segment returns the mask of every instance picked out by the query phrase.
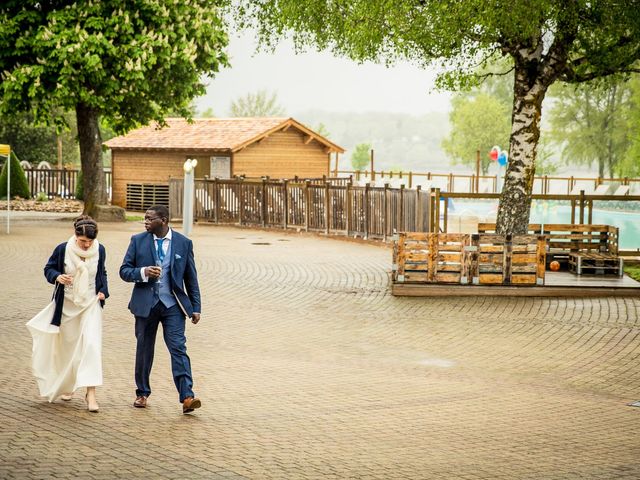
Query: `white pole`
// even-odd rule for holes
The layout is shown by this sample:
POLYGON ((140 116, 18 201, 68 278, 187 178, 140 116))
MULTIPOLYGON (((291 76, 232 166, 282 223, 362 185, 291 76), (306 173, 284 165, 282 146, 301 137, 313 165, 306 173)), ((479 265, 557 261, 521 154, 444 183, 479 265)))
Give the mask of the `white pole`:
POLYGON ((193 220, 194 185, 194 170, 197 164, 197 159, 187 159, 183 165, 183 169, 185 173, 184 177, 183 200, 183 234, 188 237, 191 233, 193 220))
POLYGON ((10 170, 11 160, 11 155, 9 150, 9 153, 7 157, 7 163, 8 161, 7 168, 8 166, 7 174, 8 172, 7 179, 7 232, 5 233, 10 234, 10 182, 11 174, 10 170))

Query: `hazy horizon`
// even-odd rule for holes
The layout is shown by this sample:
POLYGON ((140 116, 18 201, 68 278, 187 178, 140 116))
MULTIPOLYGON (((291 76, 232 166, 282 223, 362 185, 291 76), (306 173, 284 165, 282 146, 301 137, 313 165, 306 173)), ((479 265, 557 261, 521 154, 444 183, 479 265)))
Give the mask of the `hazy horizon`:
POLYGON ((402 61, 390 67, 369 62, 362 65, 344 58, 337 58, 330 52, 310 51, 296 54, 291 41, 282 42, 274 52, 256 52, 255 36, 245 32, 231 36, 228 51, 231 67, 224 69, 213 78, 207 80, 207 94, 195 100, 198 113, 211 108, 216 116, 229 117, 229 106, 233 100, 259 90, 265 90, 277 93, 278 103, 285 109, 285 116, 296 116, 305 111, 314 110, 341 113, 396 113, 422 116, 434 112, 449 113, 452 92, 434 92, 435 70, 425 70, 402 61))

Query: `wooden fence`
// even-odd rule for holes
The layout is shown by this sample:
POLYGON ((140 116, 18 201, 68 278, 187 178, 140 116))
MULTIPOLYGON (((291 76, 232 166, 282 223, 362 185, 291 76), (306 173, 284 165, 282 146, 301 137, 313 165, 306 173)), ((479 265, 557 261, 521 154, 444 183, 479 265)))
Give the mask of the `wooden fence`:
MULTIPOLYGON (((401 182, 409 188, 421 185, 425 191, 430 188, 439 188, 443 191, 454 193, 499 193, 503 179, 495 175, 485 175, 400 171, 376 171, 332 170, 332 176, 337 178, 341 175, 351 176, 356 182, 401 182)), ((619 190, 619 195, 629 193, 640 193, 640 178, 631 178, 625 177, 619 178, 563 176, 554 176, 544 175, 534 177, 532 192, 538 194, 578 194, 581 189, 587 193, 612 194, 619 190)))
MULTIPOLYGON (((216 179, 195 179, 194 204, 194 220, 309 231, 319 231, 325 233, 385 240, 396 231, 427 231, 431 222, 429 204, 429 192, 423 192, 420 188, 414 189, 363 186, 359 187, 349 184, 335 184, 330 181, 261 180, 256 181, 237 178, 228 180, 216 179)), ((171 218, 182 218, 183 204, 183 179, 170 179, 169 200, 171 218)))
MULTIPOLYGON (((44 193, 50 199, 56 197, 67 199, 75 199, 75 194, 79 171, 76 169, 24 169, 32 198, 36 196, 40 193, 44 193)), ((112 173, 110 169, 105 169, 105 174, 106 186, 109 200, 111 200, 112 173)))

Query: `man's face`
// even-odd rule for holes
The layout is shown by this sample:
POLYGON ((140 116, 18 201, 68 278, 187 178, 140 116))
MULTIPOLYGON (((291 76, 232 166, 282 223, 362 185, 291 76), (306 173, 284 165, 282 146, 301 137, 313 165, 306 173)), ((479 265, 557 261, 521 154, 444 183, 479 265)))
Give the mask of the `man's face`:
POLYGON ((157 211, 151 210, 147 210, 144 217, 144 225, 147 232, 153 233, 157 235, 162 232, 165 224, 165 219, 158 215, 157 211))

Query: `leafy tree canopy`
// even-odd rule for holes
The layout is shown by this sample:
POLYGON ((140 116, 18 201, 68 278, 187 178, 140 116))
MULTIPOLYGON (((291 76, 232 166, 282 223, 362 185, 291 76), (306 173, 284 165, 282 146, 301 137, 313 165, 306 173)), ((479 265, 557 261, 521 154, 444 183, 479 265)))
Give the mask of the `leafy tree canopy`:
POLYGON ((264 44, 271 47, 291 31, 297 48, 313 47, 328 49, 356 60, 392 63, 399 59, 406 59, 422 66, 437 62, 447 69, 439 78, 438 84, 450 89, 477 84, 486 74, 482 70, 500 57, 505 57, 508 66, 514 73, 511 132, 507 176, 498 212, 497 229, 498 233, 526 233, 528 224, 543 101, 548 88, 557 81, 584 82, 617 73, 639 71, 637 62, 640 57, 640 0, 513 0, 508 3, 489 0, 317 0, 265 0, 258 2, 234 2, 240 24, 256 27, 264 44))
POLYGON ((370 156, 371 144, 366 143, 362 143, 355 146, 354 150, 351 156, 351 163, 354 170, 361 170, 365 169, 370 162, 370 156))
POLYGON ((475 97, 461 96, 455 97, 452 102, 452 111, 450 115, 451 135, 443 141, 443 148, 456 162, 474 167, 476 163, 477 150, 480 150, 481 167, 482 173, 486 174, 491 163, 488 153, 493 146, 497 145, 504 149, 509 144, 510 124, 510 105, 503 103, 500 99, 486 93, 479 93, 475 97))
POLYGON ((285 115, 284 108, 278 104, 277 94, 274 92, 270 93, 266 90, 260 90, 255 93, 249 93, 245 96, 232 101, 230 108, 230 112, 233 117, 281 117, 285 115))
POLYGON ((188 116, 190 99, 205 92, 199 77, 204 73, 215 72, 228 61, 223 51, 227 44, 227 37, 218 13, 219 1, 192 1, 186 2, 135 0, 94 1, 48 0, 27 3, 20 0, 8 0, 0 8, 0 59, 2 106, 3 111, 25 110, 34 112, 36 118, 64 123, 63 115, 55 115, 59 107, 73 111, 79 103, 98 110, 101 116, 106 117, 115 131, 121 133, 150 120, 162 121, 164 113, 172 108, 188 116))
POLYGON ((221 17, 220 6, 227 0, 118 0, 106 1, 42 0, 38 2, 7 0, 0 5, 0 114, 18 111, 32 112, 37 121, 65 125, 63 111, 75 111, 76 116, 85 195, 84 212, 91 214, 107 200, 103 170, 100 119, 106 120, 115 133, 120 133, 153 120, 163 123, 164 115, 170 111, 186 116, 190 115, 190 100, 206 91, 200 79, 203 75, 215 72, 228 61, 224 50, 228 40, 221 17))

